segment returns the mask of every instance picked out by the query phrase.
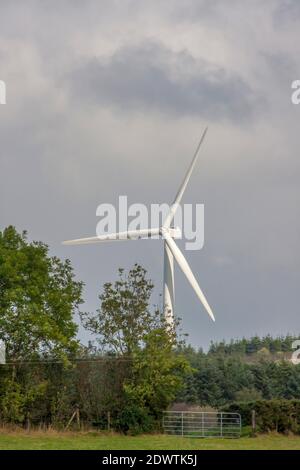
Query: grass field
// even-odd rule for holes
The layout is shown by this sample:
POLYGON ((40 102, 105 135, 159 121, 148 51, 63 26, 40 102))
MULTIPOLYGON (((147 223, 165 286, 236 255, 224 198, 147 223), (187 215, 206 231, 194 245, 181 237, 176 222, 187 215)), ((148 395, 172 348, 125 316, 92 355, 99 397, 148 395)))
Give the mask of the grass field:
POLYGON ((270 450, 276 449, 285 450, 293 450, 300 449, 300 436, 287 436, 272 434, 264 435, 253 438, 251 437, 243 437, 239 439, 201 439, 185 438, 161 435, 126 436, 115 434, 105 434, 92 432, 86 433, 81 433, 35 432, 35 431, 27 433, 18 431, 12 432, 0 431, 0 450, 19 450, 23 449, 46 450, 130 450, 138 449, 143 450, 235 450, 251 449, 270 450))

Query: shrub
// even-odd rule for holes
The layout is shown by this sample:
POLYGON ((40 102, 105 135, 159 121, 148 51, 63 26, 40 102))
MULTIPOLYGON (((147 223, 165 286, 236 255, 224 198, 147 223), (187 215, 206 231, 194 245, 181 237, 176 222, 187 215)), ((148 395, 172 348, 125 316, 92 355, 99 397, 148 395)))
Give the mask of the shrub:
POLYGON ((251 418, 252 410, 255 410, 256 414, 256 427, 259 432, 265 432, 274 431, 282 433, 287 433, 291 432, 300 434, 300 400, 255 400, 257 401, 243 402, 236 402, 228 405, 222 408, 222 411, 233 412, 237 412, 241 414, 242 422, 243 426, 251 424, 251 418))
POLYGON ((154 430, 156 425, 155 421, 153 417, 149 415, 148 411, 144 408, 140 407, 136 405, 126 405, 123 409, 118 415, 115 421, 114 426, 115 429, 123 432, 126 434, 130 434, 135 435, 137 434, 150 432, 154 430))

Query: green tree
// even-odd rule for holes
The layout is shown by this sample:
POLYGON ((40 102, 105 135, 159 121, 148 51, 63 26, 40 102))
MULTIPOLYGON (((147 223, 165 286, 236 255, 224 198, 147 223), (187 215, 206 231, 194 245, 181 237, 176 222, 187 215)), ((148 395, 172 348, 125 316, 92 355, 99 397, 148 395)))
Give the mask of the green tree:
POLYGON ((47 396, 50 380, 45 372, 41 360, 59 358, 66 366, 69 357, 77 351, 79 343, 76 339, 77 326, 73 318, 82 301, 82 283, 75 281, 70 261, 62 261, 56 257, 49 257, 48 246, 40 242, 28 242, 26 233, 19 234, 12 225, 0 232, 0 339, 4 341, 6 346, 7 361, 14 363, 1 369, 0 384, 0 414, 4 420, 18 422, 38 420, 47 413, 47 396), (30 365, 25 363, 32 361, 30 365))
POLYGON ((6 343, 7 358, 12 361, 28 360, 41 355, 47 355, 63 357, 77 349, 78 342, 75 338, 77 327, 73 317, 82 302, 82 283, 74 280, 74 274, 69 260, 63 261, 56 257, 50 257, 48 253, 48 246, 40 242, 28 242, 25 231, 20 235, 14 227, 10 226, 0 233, 0 338, 6 343))
POLYGON ((161 415, 162 411, 166 409, 174 400, 178 391, 183 387, 183 378, 191 372, 191 368, 182 354, 176 354, 177 340, 176 334, 172 334, 165 328, 160 328, 147 333, 143 338, 144 345, 140 348, 137 347, 133 352, 133 357, 132 374, 129 380, 125 383, 124 388, 127 402, 138 405, 142 408, 148 409, 151 415, 158 419, 161 415))
POLYGON ((114 283, 105 283, 103 292, 99 297, 101 304, 96 315, 85 313, 81 315, 83 325, 87 329, 97 335, 97 340, 102 350, 110 352, 118 355, 129 354, 138 346, 143 339, 145 335, 154 329, 162 326, 163 321, 160 312, 149 310, 149 302, 153 286, 152 282, 146 278, 146 270, 136 263, 133 268, 126 274, 123 269, 119 269, 118 274, 118 280, 114 283))
POLYGON ((114 284, 110 283, 105 283, 103 292, 99 297, 101 304, 96 315, 87 314, 81 315, 84 326, 97 335, 97 339, 102 349, 113 358, 126 362, 127 366, 127 373, 123 376, 122 389, 123 395, 110 400, 110 410, 115 423, 119 429, 133 432, 149 430, 162 411, 166 409, 174 399, 179 389, 183 384, 183 376, 189 368, 187 360, 176 350, 183 344, 179 340, 174 329, 167 326, 164 318, 159 311, 149 307, 153 284, 146 276, 146 270, 137 264, 127 273, 120 269, 118 279, 114 284))

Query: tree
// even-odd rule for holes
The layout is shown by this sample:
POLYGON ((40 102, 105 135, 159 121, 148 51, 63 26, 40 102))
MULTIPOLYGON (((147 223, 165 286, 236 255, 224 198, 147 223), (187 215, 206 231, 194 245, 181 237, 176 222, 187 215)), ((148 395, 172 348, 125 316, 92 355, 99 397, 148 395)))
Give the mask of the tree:
POLYGON ((44 370, 42 359, 49 358, 62 360, 61 368, 68 362, 68 357, 76 352, 79 344, 75 337, 78 328, 72 317, 81 303, 82 283, 75 281, 70 261, 62 261, 56 257, 49 257, 48 246, 40 242, 28 243, 25 231, 20 235, 12 225, 0 233, 0 339, 5 342, 8 363, 12 361, 13 365, 1 369, 0 386, 0 414, 3 420, 22 422, 39 419, 47 412, 47 395, 51 380, 44 370), (26 365, 28 361, 34 363, 26 365))
POLYGON ((183 387, 183 378, 191 372, 191 368, 182 354, 176 354, 173 348, 177 347, 177 339, 175 334, 171 334, 166 328, 159 328, 148 333, 143 337, 144 345, 141 349, 137 347, 133 353, 133 362, 131 378, 124 385, 127 401, 140 407, 148 409, 151 415, 158 419, 161 415, 162 411, 166 409, 174 400, 178 391, 183 387))
POLYGON ((110 283, 105 283, 103 292, 99 297, 101 304, 96 315, 87 314, 81 315, 84 326, 98 336, 98 341, 102 349, 115 360, 126 362, 126 373, 123 377, 122 388, 122 396, 110 401, 110 409, 113 421, 119 430, 134 432, 149 431, 163 410, 167 408, 174 399, 178 390, 183 384, 183 377, 189 368, 187 360, 176 350, 181 344, 174 329, 168 327, 163 316, 158 310, 150 309, 149 304, 153 286, 152 282, 146 277, 146 270, 137 264, 127 273, 120 269, 118 279, 114 284, 110 283))
POLYGON ((14 227, 10 226, 0 233, 0 338, 5 342, 8 359, 12 361, 29 360, 42 354, 63 357, 77 350, 78 342, 75 338, 77 326, 72 317, 82 302, 82 283, 74 280, 74 274, 69 260, 63 261, 56 257, 50 257, 48 253, 48 246, 40 242, 28 243, 25 231, 20 235, 14 227))
POLYGON ((136 263, 126 276, 123 269, 119 269, 118 274, 118 279, 114 284, 110 283, 105 283, 103 292, 99 297, 101 304, 96 315, 85 313, 81 315, 82 321, 85 328, 98 335, 97 340, 101 348, 106 351, 120 355, 126 354, 130 355, 133 350, 138 346, 143 339, 145 335, 154 329, 163 325, 164 321, 158 311, 151 312, 149 308, 149 302, 153 286, 152 282, 146 278, 146 270, 136 263))

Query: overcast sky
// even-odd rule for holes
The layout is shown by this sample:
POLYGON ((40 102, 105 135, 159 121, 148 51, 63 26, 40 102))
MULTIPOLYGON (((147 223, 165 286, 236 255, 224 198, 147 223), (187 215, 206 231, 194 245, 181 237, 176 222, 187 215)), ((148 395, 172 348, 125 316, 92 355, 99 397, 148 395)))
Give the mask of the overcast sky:
POLYGON ((202 0, 36 1, 0 2, 0 77, 7 85, 7 105, 0 105, 0 217, 1 229, 10 224, 28 231, 30 238, 48 243, 52 254, 70 258, 79 279, 85 282, 85 310, 95 310, 102 283, 115 279, 118 266, 129 268, 136 262, 143 264, 156 285, 152 303, 158 303, 162 286, 163 246, 161 241, 137 241, 90 246, 61 246, 61 240, 94 235, 97 221, 95 208, 101 203, 117 203, 119 195, 127 195, 129 203, 142 202, 146 204, 172 201, 205 125, 210 127, 198 162, 182 202, 205 203, 205 247, 200 251, 186 252, 186 256, 215 313, 216 323, 211 322, 179 269, 175 273, 176 297, 176 313, 182 317, 182 325, 194 345, 206 347, 211 341, 251 335, 299 333, 300 237, 300 160, 299 155, 300 107, 291 103, 291 82, 300 78, 300 42, 299 38, 300 2, 296 0, 244 0, 202 0))

